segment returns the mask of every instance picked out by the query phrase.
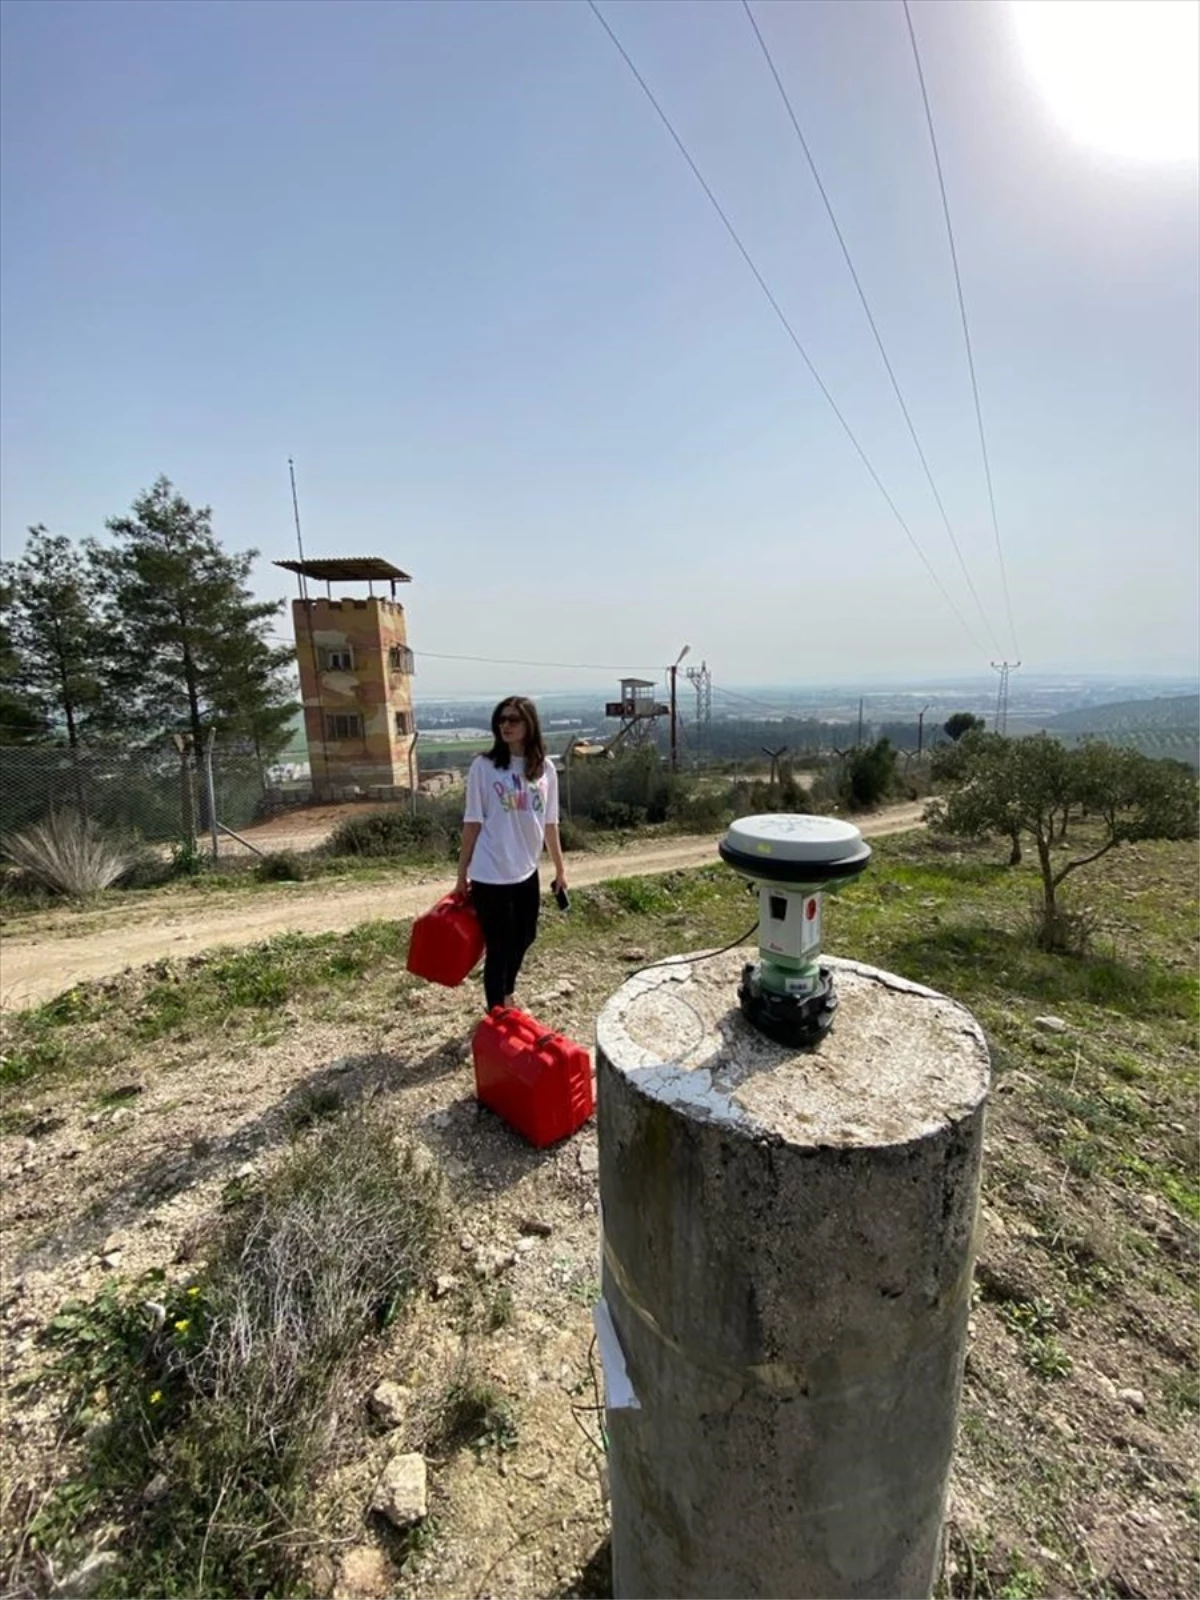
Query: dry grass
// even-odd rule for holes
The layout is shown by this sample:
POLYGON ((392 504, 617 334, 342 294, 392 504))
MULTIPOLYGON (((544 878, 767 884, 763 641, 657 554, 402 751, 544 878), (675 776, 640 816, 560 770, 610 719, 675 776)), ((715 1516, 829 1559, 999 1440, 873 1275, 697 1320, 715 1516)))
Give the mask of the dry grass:
POLYGON ((73 810, 52 811, 44 820, 4 839, 3 852, 31 881, 52 892, 74 899, 84 898, 114 886, 136 864, 137 852, 73 810))

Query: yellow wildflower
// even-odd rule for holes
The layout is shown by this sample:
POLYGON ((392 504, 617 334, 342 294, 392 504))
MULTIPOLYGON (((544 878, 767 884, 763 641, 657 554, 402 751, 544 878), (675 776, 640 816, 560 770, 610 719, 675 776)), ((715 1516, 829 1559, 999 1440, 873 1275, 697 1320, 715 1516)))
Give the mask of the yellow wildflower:
POLYGON ((149 1404, 154 1405, 159 1404, 163 1398, 162 1390, 156 1389, 149 1395, 149 1404))
POLYGON ((174 1322, 174 1328, 177 1333, 181 1334, 186 1333, 190 1325, 190 1319, 186 1318, 182 1318, 174 1322))

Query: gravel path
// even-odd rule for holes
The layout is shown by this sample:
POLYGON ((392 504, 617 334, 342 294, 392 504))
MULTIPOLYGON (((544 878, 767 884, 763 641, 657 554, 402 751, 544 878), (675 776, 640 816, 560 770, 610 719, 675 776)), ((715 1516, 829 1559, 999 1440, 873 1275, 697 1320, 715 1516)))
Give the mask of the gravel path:
MULTIPOLYGON (((249 896, 233 893, 223 902, 210 893, 192 898, 173 897, 168 905, 156 905, 152 898, 119 913, 105 911, 92 923, 53 918, 40 921, 35 932, 4 939, 0 1009, 19 1009, 46 1001, 82 981, 100 978, 168 956, 188 956, 214 946, 245 946, 286 930, 308 934, 346 930, 366 920, 412 918, 453 887, 453 878, 432 874, 389 884, 287 884, 249 896)), ((581 887, 607 880, 696 867, 716 860, 717 836, 662 842, 609 855, 573 855, 569 861, 571 885, 581 887)), ((923 802, 890 807, 858 823, 866 836, 905 831, 920 824, 923 802)))

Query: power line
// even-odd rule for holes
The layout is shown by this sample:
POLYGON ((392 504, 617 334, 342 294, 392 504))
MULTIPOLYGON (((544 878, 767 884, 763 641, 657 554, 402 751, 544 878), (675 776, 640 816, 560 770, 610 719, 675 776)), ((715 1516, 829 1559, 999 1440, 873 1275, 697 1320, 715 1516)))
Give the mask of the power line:
POLYGON ((417 657, 442 660, 535 667, 545 667, 575 670, 589 670, 609 672, 627 676, 631 671, 660 672, 662 668, 632 667, 628 664, 619 666, 591 663, 570 663, 554 661, 537 661, 512 658, 497 658, 469 655, 448 654, 423 650, 412 652, 417 657))
POLYGON ((711 692, 767 712, 776 717, 794 716, 798 714, 791 708, 765 702, 735 691, 731 691, 713 682, 711 686, 711 692))
POLYGON ((748 0, 742 0, 742 5, 781 97, 839 245, 934 499, 949 537, 961 571, 987 633, 999 651, 998 642, 970 575, 947 511, 934 479, 914 423, 832 205, 791 101, 748 0))
POLYGON ((961 320, 994 535, 1001 576, 1007 619, 1015 653, 1020 655, 998 522, 993 482, 982 414, 968 321, 953 229, 934 122, 918 45, 908 0, 902 0, 903 7, 925 113, 942 204, 961 320))
POLYGON ((938 576, 813 362, 726 213, 702 174, 681 137, 600 10, 596 0, 586 0, 590 8, 663 124, 724 226, 788 337, 800 356, 874 483, 942 596, 981 656, 987 653, 938 576))
MULTIPOLYGON (((545 667, 558 669, 600 671, 627 676, 631 671, 658 672, 662 669, 639 666, 586 663, 571 663, 556 661, 538 661, 513 658, 497 658, 484 656, 443 653, 421 649, 410 651, 414 657, 419 658, 487 664, 508 665, 531 667, 545 667)), ((283 643, 294 643, 284 635, 273 631, 271 636, 283 643)))

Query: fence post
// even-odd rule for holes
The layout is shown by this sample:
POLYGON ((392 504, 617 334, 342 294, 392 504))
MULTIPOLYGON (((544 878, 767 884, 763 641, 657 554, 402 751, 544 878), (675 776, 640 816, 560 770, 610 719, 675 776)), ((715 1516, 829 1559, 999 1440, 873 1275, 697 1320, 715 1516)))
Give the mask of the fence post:
POLYGON ((215 728, 210 726, 205 746, 204 761, 207 805, 213 859, 217 861, 219 854, 219 834, 217 820, 213 763, 213 754, 215 738, 215 728))
POLYGON ((408 753, 408 763, 410 798, 410 815, 415 819, 417 812, 416 746, 420 736, 420 730, 414 730, 408 753))
POLYGON ((195 820, 189 755, 190 751, 190 738, 186 735, 175 733, 171 737, 180 756, 181 770, 181 830, 183 839, 189 847, 194 847, 195 835, 195 820))

